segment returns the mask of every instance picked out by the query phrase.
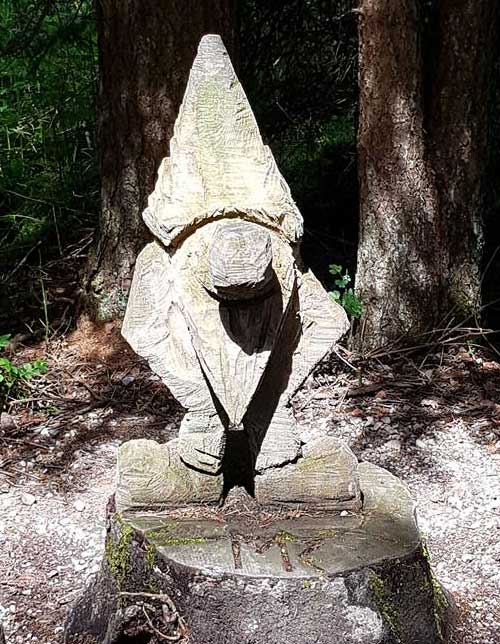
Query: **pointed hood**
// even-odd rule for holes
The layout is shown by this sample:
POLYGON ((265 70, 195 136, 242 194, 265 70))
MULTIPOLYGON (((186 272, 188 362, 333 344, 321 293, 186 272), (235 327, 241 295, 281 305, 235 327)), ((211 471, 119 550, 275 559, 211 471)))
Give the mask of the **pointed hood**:
POLYGON ((218 35, 206 35, 202 39, 191 70, 187 87, 170 144, 170 157, 165 158, 160 165, 157 182, 144 213, 144 220, 152 232, 167 246, 175 245, 203 222, 223 216, 236 216, 265 225, 280 232, 292 243, 299 241, 303 231, 302 218, 291 196, 289 188, 278 169, 269 147, 264 145, 253 113, 221 39, 218 35))

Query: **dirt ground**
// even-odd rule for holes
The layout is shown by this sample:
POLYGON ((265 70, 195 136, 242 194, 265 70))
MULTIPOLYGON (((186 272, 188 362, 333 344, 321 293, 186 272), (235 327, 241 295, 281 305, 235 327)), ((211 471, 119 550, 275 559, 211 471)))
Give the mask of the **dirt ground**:
MULTIPOLYGON (((83 329, 46 346, 19 349, 24 360, 46 354, 50 371, 33 385, 27 400, 13 401, 0 423, 0 620, 4 626, 8 644, 57 644, 62 642, 63 623, 70 607, 99 566, 103 549, 105 506, 113 490, 116 450, 120 443, 130 438, 147 437, 163 441, 175 435, 183 410, 137 357, 122 343, 113 324, 98 330, 83 329)), ((369 460, 385 467, 408 483, 418 504, 418 521, 427 539, 437 575, 460 609, 453 635, 454 644, 500 644, 500 365, 483 352, 456 347, 412 361, 372 362, 361 379, 358 365, 345 351, 321 365, 294 400, 294 410, 305 435, 329 432, 346 440, 360 460, 369 460)))

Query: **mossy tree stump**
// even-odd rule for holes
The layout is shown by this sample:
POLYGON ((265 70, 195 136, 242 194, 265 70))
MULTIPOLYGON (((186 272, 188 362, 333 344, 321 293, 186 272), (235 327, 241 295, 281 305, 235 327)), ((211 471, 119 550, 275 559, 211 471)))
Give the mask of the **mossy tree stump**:
POLYGON ((274 514, 243 510, 223 516, 219 511, 188 508, 183 511, 118 513, 113 506, 108 510, 108 530, 103 569, 70 614, 66 631, 66 644, 159 644, 168 640, 196 644, 314 644, 437 644, 445 641, 451 603, 433 575, 426 550, 415 522, 414 506, 406 486, 390 474, 370 464, 360 464, 361 489, 365 490, 363 512, 278 512, 274 514))

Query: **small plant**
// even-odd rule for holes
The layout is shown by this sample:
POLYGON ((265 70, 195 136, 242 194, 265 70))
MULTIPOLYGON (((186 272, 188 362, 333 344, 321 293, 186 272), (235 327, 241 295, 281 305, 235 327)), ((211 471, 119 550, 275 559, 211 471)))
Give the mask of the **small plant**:
POLYGON ((349 316, 353 318, 360 318, 363 310, 363 306, 362 302, 355 294, 353 288, 349 286, 352 280, 347 268, 344 273, 342 265, 332 264, 329 267, 329 273, 335 277, 334 283, 337 288, 329 293, 330 297, 341 305, 349 316))
MULTIPOLYGON (((0 355, 0 409, 3 407, 7 399, 15 392, 21 392, 26 381, 47 371, 47 365, 45 361, 41 360, 37 360, 17 366, 7 357, 0 355)), ((4 350, 9 343, 11 335, 0 335, 0 353, 4 350)))

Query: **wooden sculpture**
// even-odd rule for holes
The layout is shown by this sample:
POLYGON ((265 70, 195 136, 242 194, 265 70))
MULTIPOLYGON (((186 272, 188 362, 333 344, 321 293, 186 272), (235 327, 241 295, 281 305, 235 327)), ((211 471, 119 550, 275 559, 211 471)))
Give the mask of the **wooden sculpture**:
MULTIPOLYGON (((254 115, 219 36, 209 35, 202 39, 171 140, 170 157, 163 159, 144 219, 156 239, 145 248, 138 257, 122 333, 131 346, 144 358, 186 409, 177 440, 163 446, 142 442, 140 447, 134 442, 120 452, 130 466, 119 468, 125 488, 136 475, 159 499, 164 493, 165 503, 186 502, 190 497, 188 489, 180 500, 174 469, 182 473, 178 459, 192 470, 184 478, 199 478, 200 473, 221 475, 226 455, 233 468, 251 470, 248 477, 299 460, 302 448, 289 399, 349 326, 344 310, 330 298, 311 271, 303 269, 298 252, 303 230, 303 221, 269 148, 263 144, 254 115), (230 441, 231 432, 243 432, 246 440, 230 441), (150 460, 156 463, 156 475, 151 474, 150 460), (164 458, 171 464, 166 468, 161 465, 164 458), (229 448, 239 454, 225 454, 229 448)), ((330 442, 321 456, 342 449, 330 442)), ((207 492, 205 498, 192 495, 192 499, 215 501, 214 495, 207 492)), ((202 489, 214 488, 213 481, 200 484, 202 489)))

